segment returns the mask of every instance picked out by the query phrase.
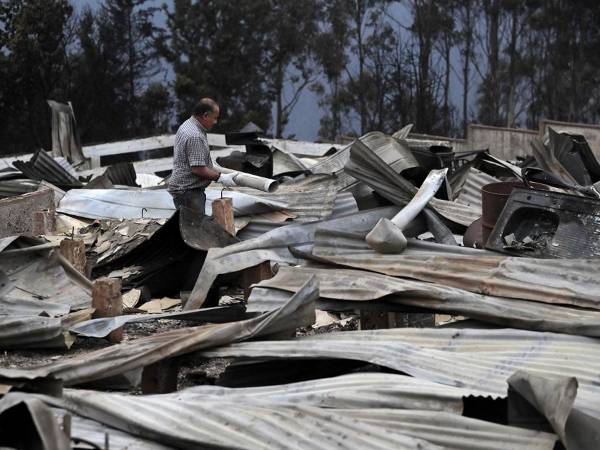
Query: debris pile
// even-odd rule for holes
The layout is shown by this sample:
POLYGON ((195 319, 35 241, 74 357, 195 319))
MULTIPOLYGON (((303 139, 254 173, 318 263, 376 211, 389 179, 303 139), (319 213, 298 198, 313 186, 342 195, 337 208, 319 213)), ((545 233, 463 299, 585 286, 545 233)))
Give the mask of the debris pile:
POLYGON ((185 208, 176 210, 164 182, 173 161, 160 149, 172 146, 171 137, 148 138, 141 141, 71 149, 53 156, 42 150, 22 160, 5 160, 0 175, 0 212, 5 218, 0 234, 0 448, 315 448, 596 449, 600 439, 600 163, 582 136, 549 130, 547 139, 532 139, 529 159, 505 162, 488 149, 453 150, 448 142, 410 135, 410 125, 390 136, 374 131, 345 145, 269 139, 254 131, 209 136, 214 161, 224 170, 243 171, 244 187, 208 186, 205 217, 185 208), (102 167, 102 157, 125 149, 118 164, 102 167), (136 161, 136 144, 141 152, 153 151, 159 159, 136 161))

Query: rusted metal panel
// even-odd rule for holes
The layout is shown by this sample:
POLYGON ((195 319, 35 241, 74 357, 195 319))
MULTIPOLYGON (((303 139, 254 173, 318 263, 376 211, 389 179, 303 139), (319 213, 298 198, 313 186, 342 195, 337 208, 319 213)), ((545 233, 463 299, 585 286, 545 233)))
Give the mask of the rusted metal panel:
POLYGON ((278 228, 256 238, 241 242, 222 249, 210 249, 189 299, 183 309, 195 309, 201 307, 206 300, 209 291, 217 276, 221 274, 236 272, 256 265, 264 261, 299 263, 300 259, 290 253, 289 247, 293 246, 305 250, 312 245, 317 228, 322 227, 340 229, 351 229, 356 228, 368 230, 382 217, 392 218, 398 211, 398 207, 390 207, 360 212, 351 216, 329 219, 324 221, 290 225, 278 228))
POLYGON ((475 208, 480 212, 482 208, 482 194, 481 190, 483 186, 500 181, 496 178, 472 167, 469 169, 469 173, 464 184, 461 188, 460 192, 455 201, 462 204, 475 208))
POLYGON ((353 308, 360 309, 365 301, 378 301, 391 305, 415 307, 428 311, 466 316, 494 324, 540 331, 549 331, 588 336, 600 337, 600 311, 592 311, 542 303, 477 294, 439 284, 401 279, 363 271, 334 268, 288 267, 281 267, 276 276, 257 285, 258 291, 249 298, 249 311, 264 311, 282 304, 285 299, 278 291, 296 292, 309 277, 316 276, 320 284, 320 293, 321 301, 316 305, 321 309, 337 309, 337 304, 328 305, 328 300, 336 300, 353 304, 353 308), (269 291, 276 291, 272 295, 269 291))
POLYGON ((329 230, 324 228, 316 232, 313 254, 329 262, 342 265, 400 277, 410 278, 443 284, 481 294, 520 299, 526 299, 540 302, 578 306, 587 308, 600 309, 600 281, 596 275, 600 270, 600 259, 571 259, 567 260, 508 257, 473 249, 462 248, 463 254, 443 253, 443 247, 438 244, 431 244, 425 249, 417 249, 412 245, 423 245, 418 241, 409 241, 409 246, 405 253, 397 255, 387 255, 379 254, 370 249, 364 241, 364 235, 340 232, 336 230, 329 230))
POLYGON ((295 329, 300 326, 305 326, 314 322, 314 302, 318 296, 318 283, 312 278, 288 303, 279 309, 248 320, 222 324, 214 324, 191 328, 178 329, 119 344, 70 359, 33 369, 0 369, 0 383, 8 384, 24 380, 42 379, 49 377, 62 380, 65 385, 75 385, 105 378, 135 370, 162 360, 214 346, 219 346, 246 339, 295 329))

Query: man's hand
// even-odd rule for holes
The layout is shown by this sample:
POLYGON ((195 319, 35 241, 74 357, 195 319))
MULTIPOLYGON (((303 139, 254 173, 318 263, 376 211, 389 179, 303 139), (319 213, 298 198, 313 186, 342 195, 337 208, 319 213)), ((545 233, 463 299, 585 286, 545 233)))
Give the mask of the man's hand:
POLYGON ((227 187, 232 187, 237 185, 235 181, 235 178, 238 174, 238 172, 232 172, 227 174, 223 173, 222 172, 217 180, 217 182, 222 184, 227 187))

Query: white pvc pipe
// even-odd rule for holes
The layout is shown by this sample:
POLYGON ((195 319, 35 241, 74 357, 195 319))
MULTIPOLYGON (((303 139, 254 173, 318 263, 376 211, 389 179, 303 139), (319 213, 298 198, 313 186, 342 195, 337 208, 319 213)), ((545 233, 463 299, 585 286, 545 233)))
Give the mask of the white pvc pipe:
POLYGON ((221 173, 225 173, 238 172, 238 175, 234 179, 236 184, 243 187, 248 187, 267 192, 272 192, 276 191, 279 185, 278 181, 271 179, 258 176, 222 167, 215 163, 214 168, 221 173))
POLYGON ((447 172, 447 168, 439 170, 432 170, 410 202, 390 220, 385 218, 380 219, 370 232, 366 236, 366 241, 370 247, 380 253, 401 253, 407 247, 407 240, 403 233, 403 229, 418 215, 433 197, 443 182, 447 172))
POLYGON ((395 224, 402 231, 425 207, 441 186, 445 178, 448 168, 437 170, 432 170, 428 175, 415 195, 408 204, 391 219, 391 222, 395 224))

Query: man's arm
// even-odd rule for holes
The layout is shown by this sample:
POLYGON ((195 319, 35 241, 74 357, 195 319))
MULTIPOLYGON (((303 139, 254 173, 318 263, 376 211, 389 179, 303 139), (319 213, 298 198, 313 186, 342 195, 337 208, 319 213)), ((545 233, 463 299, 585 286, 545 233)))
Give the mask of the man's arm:
POLYGON ((207 166, 192 166, 191 169, 192 173, 197 176, 204 179, 208 179, 212 181, 217 181, 220 175, 219 172, 207 166))

